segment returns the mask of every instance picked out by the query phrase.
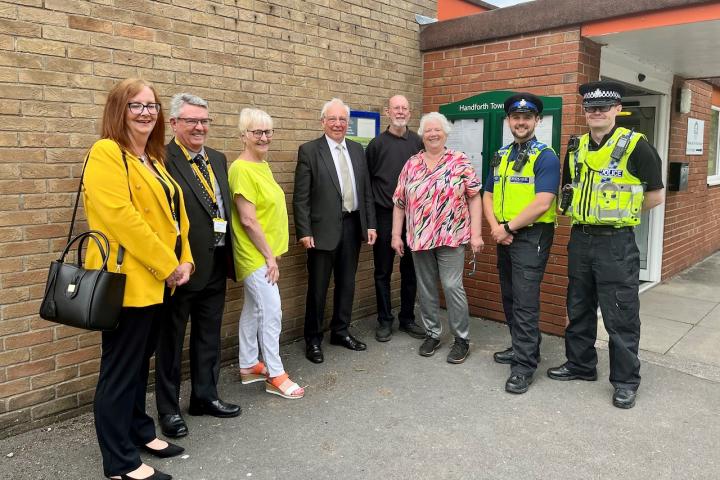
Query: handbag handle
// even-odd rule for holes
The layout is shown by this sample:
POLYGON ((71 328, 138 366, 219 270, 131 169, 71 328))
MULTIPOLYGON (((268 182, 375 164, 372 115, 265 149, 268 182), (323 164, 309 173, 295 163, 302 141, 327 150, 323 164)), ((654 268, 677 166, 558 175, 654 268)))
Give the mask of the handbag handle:
MULTIPOLYGON (((70 245, 82 235, 82 234, 74 238, 72 236, 83 184, 85 170, 88 162, 90 153, 88 152, 84 161, 71 219, 66 248, 61 257, 63 260, 70 245)), ((104 252, 101 244, 94 238, 104 258, 103 269, 106 269, 107 260, 107 256, 110 252, 109 247, 109 243, 106 236, 102 232, 96 231, 90 231, 85 233, 94 232, 100 234, 104 239, 107 247, 104 252)), ((116 263, 118 272, 120 271, 124 258, 124 247, 119 244, 116 263)), ((129 182, 129 170, 125 151, 121 149, 122 157, 127 176, 130 199, 132 200, 132 191, 129 182)), ((82 239, 79 245, 77 258, 79 266, 81 263, 81 250, 85 239, 82 239)))
POLYGON ((64 263, 64 260, 70 249, 74 243, 79 241, 77 263, 78 267, 82 267, 82 260, 81 255, 82 245, 88 238, 94 241, 100 251, 103 261, 101 269, 107 272, 107 266, 110 248, 108 238, 102 232, 95 230, 90 230, 79 234, 70 240, 63 251, 61 256, 58 260, 59 263, 64 263))

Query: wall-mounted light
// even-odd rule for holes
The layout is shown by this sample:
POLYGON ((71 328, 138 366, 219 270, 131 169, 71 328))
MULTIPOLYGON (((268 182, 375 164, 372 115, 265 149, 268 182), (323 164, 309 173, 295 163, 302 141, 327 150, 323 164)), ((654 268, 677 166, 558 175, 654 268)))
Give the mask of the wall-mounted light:
POLYGON ((677 93, 678 101, 677 99, 678 112, 682 114, 686 114, 690 112, 691 108, 692 92, 688 87, 682 87, 684 88, 679 88, 677 93))

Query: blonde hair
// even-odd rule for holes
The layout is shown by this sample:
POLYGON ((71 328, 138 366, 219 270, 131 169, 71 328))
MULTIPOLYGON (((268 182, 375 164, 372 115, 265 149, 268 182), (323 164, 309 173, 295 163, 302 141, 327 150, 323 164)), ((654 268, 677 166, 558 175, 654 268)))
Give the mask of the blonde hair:
POLYGON ((238 127, 242 138, 248 129, 254 125, 268 125, 268 128, 273 128, 273 121, 271 116, 263 110, 254 108, 243 108, 239 115, 238 127))

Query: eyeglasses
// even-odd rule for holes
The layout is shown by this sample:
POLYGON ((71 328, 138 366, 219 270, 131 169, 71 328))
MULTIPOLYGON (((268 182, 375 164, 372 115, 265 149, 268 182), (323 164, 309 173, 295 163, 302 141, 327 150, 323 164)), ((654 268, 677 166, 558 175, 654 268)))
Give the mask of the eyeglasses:
POLYGON ((348 120, 346 117, 325 117, 325 121, 331 124, 339 123, 342 124, 347 124, 348 120))
POLYGON ((588 106, 584 107, 585 114, 586 113, 593 113, 600 112, 605 113, 609 111, 617 105, 603 105, 601 106, 588 106))
POLYGON ((472 259, 468 262, 468 265, 473 269, 466 275, 469 277, 473 276, 476 272, 476 255, 473 251, 472 259))
POLYGON ((201 119, 191 118, 179 117, 176 119, 182 121, 185 123, 189 125, 196 126, 199 124, 203 126, 204 127, 206 127, 210 125, 212 121, 212 119, 208 118, 201 119))
POLYGON ((268 139, 273 137, 274 133, 274 129, 268 129, 264 130, 260 129, 256 129, 258 130, 245 130, 249 133, 252 134, 255 139, 261 139, 264 134, 268 139))
POLYGON ((130 102, 127 104, 131 113, 138 115, 142 114, 143 110, 147 110, 148 114, 155 115, 159 113, 161 109, 161 105, 158 103, 151 103, 145 104, 138 102, 130 102))

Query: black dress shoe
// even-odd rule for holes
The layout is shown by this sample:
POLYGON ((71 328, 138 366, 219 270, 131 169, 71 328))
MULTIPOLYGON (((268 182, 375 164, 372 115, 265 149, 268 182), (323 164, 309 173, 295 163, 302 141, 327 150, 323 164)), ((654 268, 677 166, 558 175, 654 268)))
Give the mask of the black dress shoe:
POLYGON ((633 408, 635 405, 636 395, 636 391, 628 389, 619 388, 615 388, 613 396, 613 405, 618 408, 627 409, 633 408))
POLYGON ((330 344, 342 346, 348 349, 356 351, 362 351, 366 350, 367 346, 362 342, 356 339, 352 336, 348 334, 347 336, 343 337, 335 336, 331 336, 330 340, 330 344))
POLYGON ((235 404, 227 403, 219 399, 210 402, 204 401, 196 401, 191 398, 188 414, 195 416, 208 415, 220 418, 227 418, 239 416, 242 410, 240 406, 235 404))
POLYGON ((141 449, 159 458, 168 458, 173 457, 179 455, 186 450, 182 447, 174 444, 168 441, 168 446, 162 449, 155 449, 151 448, 146 445, 142 445, 141 449))
POLYGON ((424 339, 426 335, 426 331, 424 327, 422 327, 414 322, 404 323, 399 325, 399 331, 405 332, 410 336, 417 339, 424 339))
POLYGON ((392 334, 392 325, 387 323, 380 323, 377 327, 375 333, 375 337, 378 342, 386 342, 391 340, 392 334))
POLYGON ((507 379, 505 386, 505 390, 510 393, 517 394, 522 394, 528 391, 530 385, 533 381, 533 375, 525 375, 513 374, 507 379))
POLYGON ((165 414, 159 416, 159 422, 162 433, 167 437, 176 438, 185 437, 188 433, 188 429, 183 417, 179 414, 165 414))
POLYGON ((567 368, 566 364, 564 364, 559 367, 547 369, 547 376, 550 378, 555 380, 566 381, 578 379, 588 381, 593 381, 597 380, 597 373, 593 372, 589 374, 577 373, 567 368))
POLYGON ((320 345, 306 345, 306 358, 312 362, 318 364, 323 363, 324 359, 324 356, 320 345))
POLYGON ((505 364, 512 364, 514 357, 514 350, 510 347, 500 352, 496 352, 493 354, 493 358, 496 363, 505 364))

